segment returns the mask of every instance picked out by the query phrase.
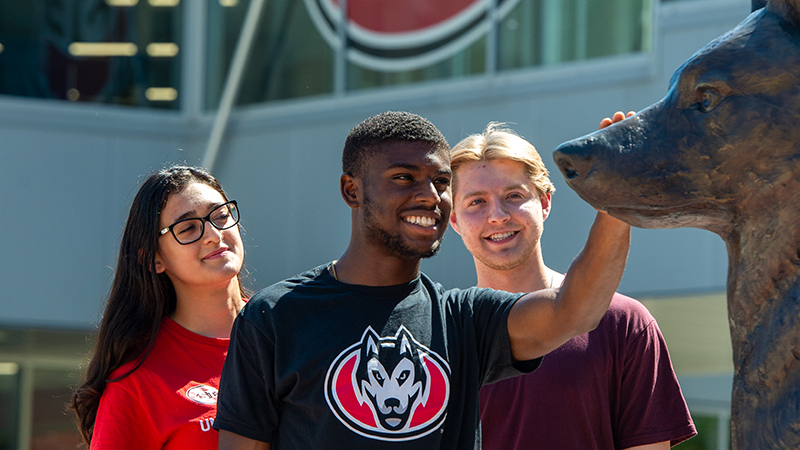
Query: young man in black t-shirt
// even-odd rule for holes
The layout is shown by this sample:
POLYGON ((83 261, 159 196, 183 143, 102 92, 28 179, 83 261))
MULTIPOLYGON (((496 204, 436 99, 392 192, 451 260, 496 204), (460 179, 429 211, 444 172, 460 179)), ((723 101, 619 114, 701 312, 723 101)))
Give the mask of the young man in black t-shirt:
POLYGON ((222 376, 215 427, 220 428, 220 449, 368 448, 373 449, 479 449, 478 392, 481 385, 534 370, 542 356, 570 338, 595 327, 605 311, 623 273, 629 243, 630 226, 599 212, 583 252, 575 259, 562 287, 522 295, 482 289, 446 290, 419 272, 420 260, 438 252, 451 210, 449 145, 431 122, 410 113, 388 112, 367 119, 351 131, 345 144, 340 190, 345 203, 351 207, 352 230, 349 246, 340 259, 266 288, 252 298, 235 322, 228 357, 222 376))

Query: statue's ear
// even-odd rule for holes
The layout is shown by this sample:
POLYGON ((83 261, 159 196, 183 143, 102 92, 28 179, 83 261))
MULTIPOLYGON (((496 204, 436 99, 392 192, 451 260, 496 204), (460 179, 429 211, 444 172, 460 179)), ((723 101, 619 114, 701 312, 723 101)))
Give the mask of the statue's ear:
POLYGON ((754 12, 757 8, 757 5, 765 6, 771 12, 791 23, 796 27, 800 29, 800 0, 751 0, 751 5, 754 12))

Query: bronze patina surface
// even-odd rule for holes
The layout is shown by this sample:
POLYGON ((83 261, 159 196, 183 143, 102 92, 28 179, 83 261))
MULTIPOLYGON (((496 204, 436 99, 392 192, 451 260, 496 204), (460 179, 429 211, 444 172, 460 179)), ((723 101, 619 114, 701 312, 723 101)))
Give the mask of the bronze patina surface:
POLYGON ((726 241, 729 257, 727 294, 734 363, 732 402, 732 444, 734 449, 800 449, 800 0, 769 1, 766 7, 754 12, 734 29, 702 48, 675 72, 666 98, 628 119, 597 132, 561 145, 553 156, 570 186, 590 204, 638 227, 653 228, 695 227, 715 232, 726 241))

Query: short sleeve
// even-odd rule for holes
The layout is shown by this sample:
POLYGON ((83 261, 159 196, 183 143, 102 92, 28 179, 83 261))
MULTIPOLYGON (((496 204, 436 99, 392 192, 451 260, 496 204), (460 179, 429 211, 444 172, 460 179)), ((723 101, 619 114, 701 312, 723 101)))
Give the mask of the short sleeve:
POLYGON ((666 343, 654 319, 650 315, 650 321, 640 334, 633 339, 625 353, 624 371, 620 393, 620 418, 619 425, 620 447, 625 448, 657 442, 670 441, 674 445, 696 434, 694 426, 671 363, 666 343))
POLYGON ((151 416, 141 401, 141 396, 133 395, 124 387, 118 383, 114 382, 106 385, 99 404, 91 445, 92 450, 112 449, 117 450, 154 450, 161 449, 163 443, 155 427, 151 416))
POLYGON ((231 432, 248 438, 271 443, 279 422, 279 407, 274 388, 274 340, 270 339, 241 314, 236 319, 232 330, 228 353, 221 376, 217 407, 217 414, 214 424, 214 428, 231 432))
POLYGON ((508 378, 531 372, 539 366, 541 358, 528 361, 515 361, 512 356, 508 331, 508 316, 513 305, 523 294, 516 294, 488 289, 475 288, 464 291, 465 298, 461 305, 469 306, 475 330, 477 353, 482 364, 482 370, 483 376, 482 385, 489 384, 508 378))

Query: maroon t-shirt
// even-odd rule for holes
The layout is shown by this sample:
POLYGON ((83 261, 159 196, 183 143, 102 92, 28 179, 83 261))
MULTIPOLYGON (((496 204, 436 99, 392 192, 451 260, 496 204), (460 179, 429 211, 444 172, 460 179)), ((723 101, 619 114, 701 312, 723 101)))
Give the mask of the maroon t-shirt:
POLYGON ((640 302, 617 293, 596 330, 574 338, 546 356, 541 365, 535 372, 482 387, 480 394, 483 450, 548 449, 564 450, 619 449, 665 441, 674 445, 695 435, 696 431, 672 367, 666 344, 655 320, 640 302))

